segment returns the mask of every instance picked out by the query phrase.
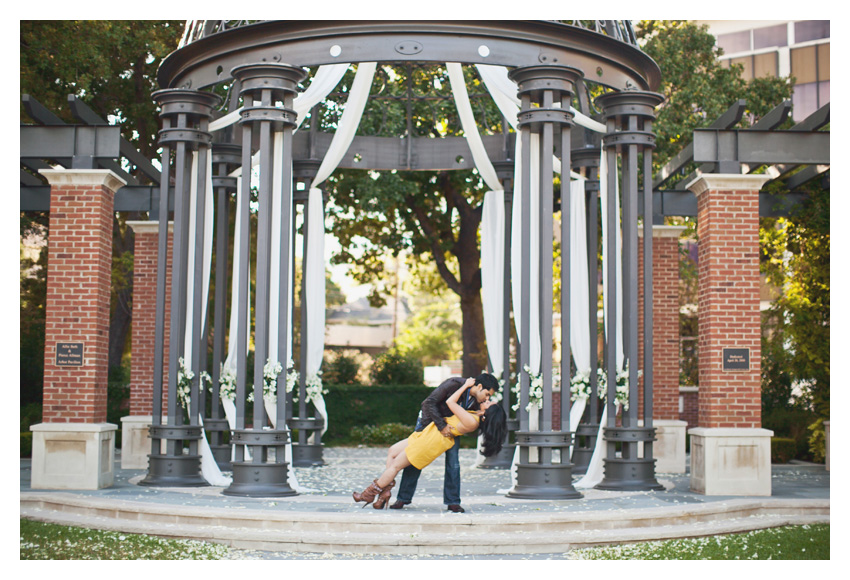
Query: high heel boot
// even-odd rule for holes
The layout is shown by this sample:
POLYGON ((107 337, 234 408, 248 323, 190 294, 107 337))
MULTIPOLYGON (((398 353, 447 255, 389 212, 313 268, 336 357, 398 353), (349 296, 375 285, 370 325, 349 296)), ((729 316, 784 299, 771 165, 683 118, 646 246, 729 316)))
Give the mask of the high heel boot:
POLYGON ((373 509, 382 509, 386 507, 391 497, 391 490, 395 485, 395 480, 393 480, 385 487, 381 491, 378 497, 375 501, 373 505, 373 509))
POLYGON ((377 484, 377 480, 374 480, 362 493, 354 492, 352 496, 355 502, 365 502, 364 506, 360 507, 365 507, 374 501, 377 496, 383 491, 377 484))

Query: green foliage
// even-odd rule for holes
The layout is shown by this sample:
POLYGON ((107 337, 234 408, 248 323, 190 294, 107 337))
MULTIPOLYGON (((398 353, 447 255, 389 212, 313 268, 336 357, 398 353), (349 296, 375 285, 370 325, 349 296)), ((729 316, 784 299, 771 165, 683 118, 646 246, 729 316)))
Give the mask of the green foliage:
POLYGON ((323 376, 323 381, 334 384, 355 384, 357 381, 357 376, 360 370, 360 364, 355 353, 339 352, 334 355, 330 358, 326 357, 322 364, 323 376))
POLYGON ((787 526, 757 530, 745 533, 650 542, 591 548, 573 551, 569 554, 575 559, 600 560, 822 560, 830 560, 830 524, 787 526))
POLYGON ((814 458, 809 449, 809 438, 810 434, 807 428, 816 418, 813 411, 800 402, 788 402, 784 405, 762 410, 762 426, 774 432, 774 438, 790 439, 794 441, 794 449, 790 459, 796 459, 810 461, 814 458))
POLYGON ((747 99, 747 114, 742 122, 749 123, 753 117, 764 115, 783 100, 790 98, 791 86, 787 79, 772 77, 749 82, 741 78, 742 67, 738 64, 725 69, 717 59, 723 50, 715 46, 715 40, 705 25, 699 26, 691 22, 680 20, 658 20, 654 21, 640 21, 636 31, 639 42, 647 54, 654 59, 661 69, 662 81, 658 91, 664 95, 666 100, 658 109, 658 117, 653 126, 656 137, 656 148, 653 155, 654 171, 659 168, 691 141, 693 129, 707 126, 739 99, 747 99))
POLYGON ((796 452, 796 442, 793 438, 773 437, 771 440, 771 462, 777 464, 784 464, 795 458, 796 452))
POLYGON ((385 445, 391 445, 399 441, 407 438, 414 430, 413 426, 400 423, 387 423, 379 425, 374 425, 356 426, 351 429, 351 440, 360 444, 368 446, 385 445))
POLYGON ((20 560, 215 560, 224 558, 228 553, 228 549, 223 545, 187 539, 166 539, 157 537, 120 532, 104 531, 31 521, 23 518, 20 521, 20 560))
POLYGON ((824 422, 824 418, 820 418, 808 427, 808 428, 811 433, 809 440, 809 447, 815 462, 825 462, 826 452, 826 438, 824 422))
POLYGON ((355 385, 339 385, 324 383, 329 392, 325 397, 326 407, 331 420, 326 433, 323 437, 323 442, 328 445, 353 443, 350 438, 352 428, 356 426, 379 425, 390 423, 410 424, 415 421, 420 410, 422 401, 432 392, 432 388, 422 385, 420 380, 418 385, 377 385, 373 386, 355 385))
POLYGON ((403 354, 396 349, 391 349, 377 356, 372 366, 371 375, 373 384, 380 385, 405 385, 422 384, 424 377, 424 368, 419 359, 403 354))
POLYGON ((33 432, 20 432, 20 457, 31 457, 32 453, 33 432))
POLYGON ((403 325, 399 334, 395 340, 395 346, 398 351, 408 357, 421 361, 424 366, 438 366, 442 360, 457 360, 462 348, 460 337, 462 324, 460 308, 456 300, 437 297, 431 298, 421 297, 413 301, 414 313, 403 325))

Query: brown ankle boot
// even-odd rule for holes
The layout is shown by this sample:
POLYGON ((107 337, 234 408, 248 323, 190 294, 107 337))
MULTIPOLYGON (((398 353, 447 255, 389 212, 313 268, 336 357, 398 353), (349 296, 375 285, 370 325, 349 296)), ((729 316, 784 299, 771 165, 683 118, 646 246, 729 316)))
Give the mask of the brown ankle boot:
POLYGON ((360 507, 368 505, 373 502, 378 495, 383 491, 377 484, 377 480, 374 480, 362 493, 354 492, 352 496, 355 502, 365 502, 365 505, 360 507))
POLYGON ((393 479, 387 486, 383 488, 378 497, 373 504, 373 508, 378 509, 382 509, 386 507, 391 497, 391 490, 394 486, 396 482, 393 479))

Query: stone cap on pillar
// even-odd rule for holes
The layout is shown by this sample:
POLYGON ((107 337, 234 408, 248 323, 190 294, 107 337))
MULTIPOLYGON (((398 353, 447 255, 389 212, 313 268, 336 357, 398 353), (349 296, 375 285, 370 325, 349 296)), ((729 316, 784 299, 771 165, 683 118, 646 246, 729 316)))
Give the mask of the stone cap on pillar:
POLYGON ((697 196, 709 190, 720 190, 729 191, 742 190, 759 191, 764 184, 772 179, 769 175, 731 174, 703 174, 687 184, 686 189, 690 190, 697 196))
POLYGON ((38 172, 43 175, 51 186, 57 185, 74 186, 103 186, 114 192, 128 183, 112 171, 108 169, 40 169, 38 172))
POLYGON ((697 427, 687 430, 688 434, 706 437, 772 437, 775 433, 771 430, 756 427, 740 428, 709 428, 697 427))
MULTIPOLYGON (((158 233, 159 229, 159 220, 137 220, 135 221, 127 221, 126 224, 133 229, 134 232, 138 234, 149 233, 158 233)), ((168 233, 173 233, 173 221, 168 221, 168 233)))
MULTIPOLYGON (((687 228, 687 226, 673 225, 652 225, 653 233, 653 238, 678 238, 687 228)), ((643 227, 638 227, 638 237, 643 237, 644 233, 643 227)))

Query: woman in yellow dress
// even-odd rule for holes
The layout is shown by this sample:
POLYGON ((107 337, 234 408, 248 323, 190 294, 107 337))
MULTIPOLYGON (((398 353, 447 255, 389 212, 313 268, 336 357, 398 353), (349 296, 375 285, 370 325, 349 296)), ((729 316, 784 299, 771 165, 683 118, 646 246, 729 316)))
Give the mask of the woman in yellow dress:
POLYGON ((391 446, 388 451, 386 470, 361 493, 353 492, 355 502, 365 501, 364 507, 374 501, 373 508, 382 509, 388 504, 397 473, 409 465, 422 469, 453 446, 455 437, 474 431, 480 427, 483 438, 482 454, 488 457, 496 454, 501 450, 506 430, 506 415, 501 405, 488 399, 481 403, 479 411, 467 411, 458 404, 461 395, 475 383, 475 378, 470 378, 445 402, 453 414, 445 420, 451 428, 449 435, 442 434, 433 422, 424 429, 391 446))

